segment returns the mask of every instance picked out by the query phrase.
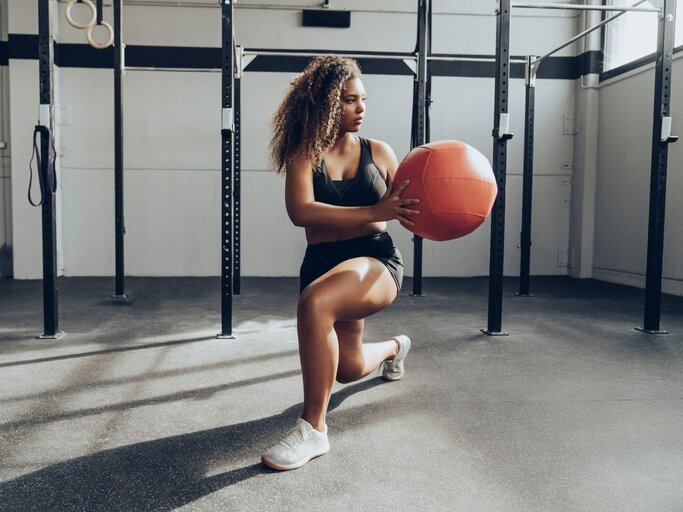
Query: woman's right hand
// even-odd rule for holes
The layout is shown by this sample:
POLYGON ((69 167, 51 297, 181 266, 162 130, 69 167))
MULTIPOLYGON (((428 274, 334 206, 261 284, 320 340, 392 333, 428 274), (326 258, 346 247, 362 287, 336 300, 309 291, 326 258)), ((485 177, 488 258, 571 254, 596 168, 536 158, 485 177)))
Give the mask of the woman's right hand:
POLYGON ((414 226, 414 222, 409 219, 410 216, 420 215, 420 210, 405 207, 419 203, 419 199, 415 198, 401 198, 400 196, 408 186, 411 181, 405 180, 395 188, 393 182, 389 183, 387 190, 383 197, 373 207, 377 216, 377 221, 387 221, 397 219, 403 226, 414 226))

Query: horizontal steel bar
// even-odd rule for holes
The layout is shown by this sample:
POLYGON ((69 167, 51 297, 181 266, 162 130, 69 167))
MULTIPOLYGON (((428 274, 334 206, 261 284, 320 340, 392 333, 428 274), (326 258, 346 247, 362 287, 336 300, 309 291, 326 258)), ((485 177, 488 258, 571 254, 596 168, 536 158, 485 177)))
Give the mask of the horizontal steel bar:
MULTIPOLYGON (((143 6, 169 8, 204 8, 221 9, 221 1, 174 0, 123 0, 123 6, 143 6)), ((299 5, 250 3, 240 0, 234 2, 234 9, 239 10, 289 11, 299 11, 303 9, 326 10, 321 4, 307 6, 299 5)), ((359 8, 350 9, 344 9, 356 13, 397 14, 416 14, 417 9, 385 8, 379 7, 359 8)), ((432 15, 459 16, 479 16, 492 17, 496 15, 492 9, 479 11, 460 11, 443 9, 433 11, 432 15)), ((72 0, 57 0, 58 3, 66 4, 72 0)), ((388 0, 386 4, 391 5, 388 0)))
POLYGON ((402 60, 411 59, 416 61, 416 56, 413 54, 386 54, 341 52, 335 51, 293 51, 295 52, 287 51, 259 50, 245 49, 242 55, 267 56, 292 56, 311 57, 323 55, 335 55, 344 57, 359 58, 389 59, 402 60))
POLYGON ((217 73, 221 73, 223 69, 219 68, 178 68, 156 67, 126 66, 124 71, 141 71, 164 72, 196 72, 217 73))
POLYGON ((511 7, 516 8, 545 9, 578 10, 607 11, 620 11, 653 12, 660 13, 662 9, 651 7, 634 7, 595 5, 583 5, 567 3, 552 3, 548 4, 544 3, 513 3, 511 7))
MULTIPOLYGON (((495 62, 495 57, 478 57, 456 56, 442 55, 444 56, 435 55, 426 57, 428 61, 452 61, 475 62, 495 62)), ((510 58, 510 62, 515 63, 526 63, 526 59, 522 58, 510 58)))
MULTIPOLYGON (((261 50, 245 49, 243 55, 262 56, 303 56, 307 57, 321 55, 335 55, 358 58, 392 59, 399 60, 416 60, 417 57, 413 54, 392 54, 370 53, 351 53, 332 51, 327 52, 323 51, 293 51, 261 50)), ((495 62, 495 57, 478 57, 451 55, 432 55, 427 57, 428 60, 445 61, 491 62, 495 62)), ((526 63, 525 59, 520 57, 515 59, 514 57, 509 60, 516 63, 526 63)))

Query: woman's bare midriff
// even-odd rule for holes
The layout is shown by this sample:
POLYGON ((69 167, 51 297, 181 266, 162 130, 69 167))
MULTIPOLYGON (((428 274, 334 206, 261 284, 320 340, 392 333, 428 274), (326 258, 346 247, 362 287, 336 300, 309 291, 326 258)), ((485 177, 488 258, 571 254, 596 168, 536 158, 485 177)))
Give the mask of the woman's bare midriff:
POLYGON ((377 222, 349 228, 330 228, 329 226, 313 227, 309 227, 305 229, 307 242, 311 245, 321 243, 338 241, 367 236, 377 233, 386 231, 387 222, 377 222))

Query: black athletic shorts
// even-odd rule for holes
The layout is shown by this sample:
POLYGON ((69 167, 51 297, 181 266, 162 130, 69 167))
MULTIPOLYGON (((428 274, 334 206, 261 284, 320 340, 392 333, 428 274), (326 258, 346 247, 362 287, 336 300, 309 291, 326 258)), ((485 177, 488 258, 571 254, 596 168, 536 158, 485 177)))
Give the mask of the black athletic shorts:
POLYGON ((308 245, 300 271, 300 293, 313 281, 324 274, 343 261, 357 257, 367 256, 375 258, 385 265, 395 282, 398 292, 400 292, 403 276, 403 261, 400 252, 394 245, 393 241, 388 233, 382 232, 367 236, 334 242, 327 242, 308 245))

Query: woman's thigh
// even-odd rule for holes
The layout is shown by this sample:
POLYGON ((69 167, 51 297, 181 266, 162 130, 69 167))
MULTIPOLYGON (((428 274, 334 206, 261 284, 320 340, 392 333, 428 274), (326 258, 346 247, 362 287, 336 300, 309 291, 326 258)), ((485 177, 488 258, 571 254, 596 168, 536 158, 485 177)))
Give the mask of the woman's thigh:
POLYGON ((299 300, 299 313, 310 314, 320 313, 331 316, 334 322, 340 321, 361 320, 385 308, 396 298, 397 292, 395 282, 386 267, 377 259, 370 257, 357 257, 342 262, 309 284, 303 291, 299 300))

